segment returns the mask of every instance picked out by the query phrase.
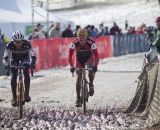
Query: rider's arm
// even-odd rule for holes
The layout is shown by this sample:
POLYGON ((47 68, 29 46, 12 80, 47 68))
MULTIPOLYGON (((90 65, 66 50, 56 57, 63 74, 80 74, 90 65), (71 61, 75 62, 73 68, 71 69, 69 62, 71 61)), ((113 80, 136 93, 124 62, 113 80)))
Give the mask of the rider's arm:
POLYGON ((29 41, 27 40, 25 41, 27 45, 26 45, 28 50, 29 56, 30 56, 32 61, 31 60, 31 65, 34 66, 35 66, 36 62, 36 58, 37 60, 36 55, 36 54, 29 41))
POLYGON ((27 44, 28 52, 30 57, 32 58, 36 58, 36 54, 29 41, 26 40, 27 44))
POLYGON ((73 60, 73 55, 75 47, 75 45, 76 44, 72 43, 70 48, 69 51, 69 63, 71 67, 74 67, 73 60))
POLYGON ((91 47, 95 60, 95 66, 98 66, 99 61, 99 57, 97 48, 95 43, 93 43, 91 47))
POLYGON ((154 45, 156 45, 160 44, 160 30, 158 30, 157 33, 157 37, 153 44, 154 45))

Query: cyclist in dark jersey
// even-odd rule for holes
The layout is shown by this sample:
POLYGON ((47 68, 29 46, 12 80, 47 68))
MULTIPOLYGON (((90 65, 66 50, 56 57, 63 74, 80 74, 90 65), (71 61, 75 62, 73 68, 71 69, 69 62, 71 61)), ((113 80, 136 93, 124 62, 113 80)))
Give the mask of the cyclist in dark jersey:
POLYGON ((32 47, 30 43, 30 42, 24 39, 24 35, 19 31, 17 31, 13 33, 12 38, 13 39, 12 41, 8 43, 7 48, 5 50, 3 58, 3 63, 5 66, 5 68, 11 67, 12 76, 11 79, 11 86, 13 98, 11 101, 12 106, 16 106, 16 94, 17 80, 17 76, 18 72, 17 68, 13 67, 19 65, 20 61, 24 67, 23 72, 24 76, 25 92, 25 101, 27 102, 31 101, 31 97, 29 95, 30 84, 29 67, 34 68, 35 68, 36 58, 34 51, 33 52, 32 47))
POLYGON ((75 38, 71 45, 69 52, 69 62, 71 67, 70 70, 72 73, 76 70, 77 75, 76 88, 77 98, 75 106, 78 107, 82 106, 81 105, 80 91, 81 87, 82 70, 78 68, 80 68, 84 67, 84 65, 86 62, 88 66, 89 64, 89 67, 92 67, 92 71, 89 71, 89 82, 90 80, 89 88, 90 88, 89 92, 90 96, 93 96, 94 92, 94 87, 93 83, 95 75, 96 70, 97 72, 98 61, 99 63, 99 58, 97 49, 96 45, 94 41, 88 37, 88 33, 86 29, 79 29, 77 32, 77 38, 75 38), (74 68, 73 57, 73 56, 74 50, 76 53, 76 64, 74 68))

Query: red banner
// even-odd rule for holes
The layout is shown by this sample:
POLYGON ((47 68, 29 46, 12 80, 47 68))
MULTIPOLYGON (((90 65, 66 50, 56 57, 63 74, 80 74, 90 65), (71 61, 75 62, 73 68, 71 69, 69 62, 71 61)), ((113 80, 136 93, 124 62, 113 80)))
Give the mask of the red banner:
POLYGON ((110 38, 108 35, 107 37, 103 37, 95 38, 94 40, 96 43, 99 55, 99 57, 100 59, 110 57, 111 55, 111 49, 110 42, 110 38))
MULTIPOLYGON (((32 42, 32 46, 34 49, 36 53, 37 59, 36 67, 36 71, 43 70, 41 69, 46 69, 56 67, 65 66, 69 64, 68 60, 68 56, 70 45, 72 41, 72 38, 56 38, 52 39, 48 39, 38 40, 33 40, 32 42)), ((100 59, 101 58, 104 58, 109 57, 111 53, 110 42, 110 38, 108 37, 99 37, 94 39, 97 45, 98 50, 100 59)))

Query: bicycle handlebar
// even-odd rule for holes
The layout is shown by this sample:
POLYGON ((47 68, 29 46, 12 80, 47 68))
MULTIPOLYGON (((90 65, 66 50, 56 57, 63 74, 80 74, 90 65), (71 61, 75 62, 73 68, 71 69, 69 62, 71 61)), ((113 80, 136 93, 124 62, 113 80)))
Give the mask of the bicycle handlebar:
POLYGON ((25 67, 21 65, 17 65, 19 66, 10 66, 10 68, 23 69, 25 69, 25 67))
POLYGON ((79 68, 77 69, 86 70, 91 70, 92 71, 94 69, 90 68, 79 68))
MULTIPOLYGON (((13 65, 14 66, 9 66, 9 68, 14 68, 19 69, 17 68, 22 69, 28 68, 22 65, 15 66, 13 65)), ((31 68, 32 68, 30 64, 28 67, 31 68)))
MULTIPOLYGON (((84 70, 88 70, 92 71, 94 69, 90 68, 76 68, 79 69, 84 70)), ((74 77, 74 72, 72 72, 72 77, 74 77)))

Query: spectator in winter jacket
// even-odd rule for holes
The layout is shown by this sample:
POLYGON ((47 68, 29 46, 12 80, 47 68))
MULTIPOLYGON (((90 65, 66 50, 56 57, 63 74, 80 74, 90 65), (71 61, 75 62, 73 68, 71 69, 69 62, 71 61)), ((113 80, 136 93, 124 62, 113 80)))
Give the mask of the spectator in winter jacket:
POLYGON ((46 38, 44 33, 41 29, 40 31, 36 26, 33 30, 33 31, 28 38, 28 40, 37 39, 45 39, 46 38))
POLYGON ((74 37, 77 37, 77 30, 81 28, 81 26, 80 25, 76 25, 76 29, 74 33, 73 32, 74 37))
POLYGON ((0 45, 2 43, 6 44, 10 42, 8 41, 10 41, 8 37, 1 33, 1 28, 0 30, 0 45))
POLYGON ((156 20, 157 30, 158 28, 157 33, 157 37, 155 41, 154 41, 152 45, 156 45, 158 53, 160 54, 160 15, 159 18, 158 16, 156 20))
POLYGON ((114 22, 113 26, 110 30, 110 35, 117 35, 121 33, 121 31, 117 24, 114 22))
POLYGON ((61 35, 60 27, 60 23, 55 23, 55 25, 49 30, 48 37, 51 38, 56 38, 61 37, 62 33, 61 35))
POLYGON ((92 37, 97 37, 97 33, 95 29, 95 26, 93 24, 90 28, 89 36, 92 37))
POLYGON ((63 38, 68 37, 73 37, 73 33, 71 29, 71 25, 69 24, 66 29, 62 32, 62 36, 63 38))

